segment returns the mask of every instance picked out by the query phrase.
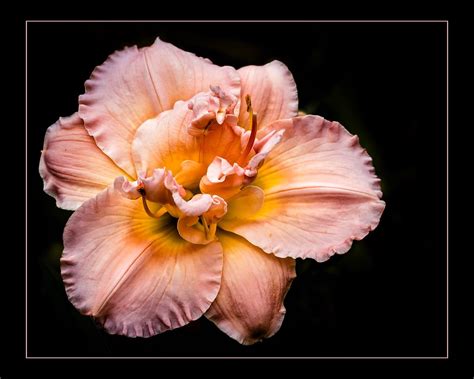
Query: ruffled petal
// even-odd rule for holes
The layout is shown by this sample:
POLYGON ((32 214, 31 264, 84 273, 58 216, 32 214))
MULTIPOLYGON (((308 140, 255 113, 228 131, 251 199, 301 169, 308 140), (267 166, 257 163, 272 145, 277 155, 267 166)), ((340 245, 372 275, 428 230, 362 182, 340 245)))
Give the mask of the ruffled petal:
POLYGON ((182 326, 200 317, 208 308, 215 298, 219 290, 222 267, 222 249, 220 243, 214 242, 205 245, 193 245, 178 237, 174 223, 170 223, 170 217, 166 215, 157 220, 147 216, 143 210, 141 202, 127 199, 112 187, 110 187, 85 203, 70 217, 64 232, 64 251, 61 260, 61 272, 69 299, 81 313, 95 317, 109 333, 129 336, 147 337, 182 326))
POLYGON ((246 102, 244 99, 248 93, 251 97, 253 110, 257 113, 259 128, 261 129, 272 122, 280 119, 289 118, 296 116, 298 111, 298 98, 296 85, 292 75, 286 65, 279 61, 273 61, 263 66, 247 66, 238 70, 241 78, 241 104, 239 120, 239 125, 246 128, 249 122, 248 115, 246 111, 246 102))
POLYGON ((85 127, 96 140, 99 147, 121 167, 133 176, 135 175, 131 153, 131 144, 137 128, 146 120, 157 116, 160 112, 171 109, 177 100, 187 100, 199 92, 208 90, 211 85, 218 85, 225 91, 237 97, 240 97, 240 78, 236 70, 230 67, 221 67, 214 65, 209 61, 182 50, 170 44, 157 39, 152 46, 140 49, 135 46, 114 53, 100 66, 95 69, 85 85, 86 92, 79 97, 79 112, 85 123, 85 127))
POLYGON ((216 324, 221 330, 240 343, 245 345, 249 345, 274 335, 280 328, 286 311, 283 302, 284 298, 290 287, 292 281, 295 276, 295 261, 290 258, 283 259, 265 253, 242 238, 231 233, 219 232, 219 240, 222 244, 224 251, 224 262, 221 288, 216 299, 207 312, 206 317, 216 324))
POLYGON ((193 118, 188 128, 188 133, 194 136, 199 136, 206 133, 210 130, 217 128, 225 122, 231 125, 237 125, 237 120, 238 112, 240 107, 239 100, 235 95, 225 93, 219 86, 210 86, 210 91, 207 93, 201 93, 194 97, 188 104, 188 108, 193 111, 193 118))
POLYGON ((132 182, 128 181, 124 176, 116 178, 114 182, 114 189, 118 192, 123 196, 131 200, 135 200, 141 197, 140 189, 144 187, 141 179, 132 182))
POLYGON ((232 165, 225 159, 220 157, 216 157, 209 166, 207 170, 207 174, 202 178, 199 185, 201 192, 215 194, 220 196, 225 199, 232 197, 240 191, 246 179, 244 175, 245 170, 236 163, 232 165))
MULTIPOLYGON (((343 254, 349 250, 353 240, 360 240, 378 225, 385 204, 381 199, 380 181, 375 175, 371 159, 364 149, 360 147, 357 136, 353 136, 337 122, 330 122, 318 116, 306 116, 276 122, 261 133, 285 130, 282 140, 265 160, 265 164, 260 169, 257 178, 253 184, 264 189, 265 199, 262 208, 251 217, 224 218, 218 226, 242 236, 255 245, 280 257, 309 258, 324 261, 335 253, 343 254)), ((232 214, 232 203, 228 214, 232 214)))
POLYGON ((76 113, 69 117, 61 118, 46 131, 39 169, 40 174, 44 182, 44 191, 56 199, 56 203, 58 207, 69 210, 75 210, 85 201, 94 196, 112 183, 116 177, 124 175, 130 177, 98 148, 93 138, 89 135, 84 127, 82 119, 76 113))

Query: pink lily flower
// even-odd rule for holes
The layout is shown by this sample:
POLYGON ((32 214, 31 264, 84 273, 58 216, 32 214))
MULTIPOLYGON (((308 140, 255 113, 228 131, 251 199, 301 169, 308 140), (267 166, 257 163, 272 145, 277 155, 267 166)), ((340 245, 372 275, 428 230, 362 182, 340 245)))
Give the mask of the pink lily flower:
POLYGON ((221 67, 158 39, 152 46, 143 48, 131 47, 115 53, 93 71, 79 100, 79 111, 72 116, 60 119, 47 130, 39 168, 46 192, 55 198, 58 207, 75 211, 65 226, 61 271, 68 298, 81 313, 95 317, 109 333, 137 337, 147 337, 180 327, 204 315, 228 335, 243 344, 251 344, 273 335, 279 330, 285 314, 284 299, 295 276, 295 258, 310 258, 321 262, 349 250, 353 240, 360 240, 377 226, 385 206, 371 159, 355 137, 338 123, 314 115, 298 116, 297 89, 291 73, 283 63, 275 61, 263 66, 221 67))

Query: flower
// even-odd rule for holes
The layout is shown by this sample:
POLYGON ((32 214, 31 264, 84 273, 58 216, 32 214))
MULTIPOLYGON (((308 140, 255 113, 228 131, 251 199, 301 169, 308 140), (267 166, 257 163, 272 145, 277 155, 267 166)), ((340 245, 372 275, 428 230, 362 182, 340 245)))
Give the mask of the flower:
POLYGON ((58 207, 74 211, 65 228, 61 271, 68 298, 81 313, 95 317, 109 333, 146 337, 182 326, 204 315, 231 337, 243 344, 251 344, 271 336, 279 330, 285 314, 283 300, 295 276, 295 258, 309 258, 324 262, 334 254, 348 252, 353 240, 360 240, 377 226, 385 205, 370 158, 357 139, 338 123, 314 115, 298 116, 297 89, 291 73, 283 63, 274 61, 263 66, 221 67, 158 39, 152 46, 143 48, 132 47, 114 53, 92 73, 79 100, 78 112, 57 122, 47 130, 39 168, 46 192, 55 198, 58 207))

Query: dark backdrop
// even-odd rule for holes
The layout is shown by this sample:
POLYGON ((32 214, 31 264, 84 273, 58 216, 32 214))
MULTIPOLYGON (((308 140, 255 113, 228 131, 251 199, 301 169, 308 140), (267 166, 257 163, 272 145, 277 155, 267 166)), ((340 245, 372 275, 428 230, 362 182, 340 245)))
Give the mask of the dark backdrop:
POLYGON ((446 205, 446 23, 57 23, 29 23, 28 28, 28 237, 28 355, 33 356, 440 356, 446 354, 446 205), (378 228, 362 241, 356 242, 348 253, 321 264, 311 261, 298 261, 298 275, 285 301, 287 314, 281 330, 271 339, 250 347, 240 346, 204 318, 182 328, 148 339, 134 339, 108 335, 96 327, 92 319, 80 315, 67 300, 59 272, 63 228, 71 212, 57 209, 54 200, 43 192, 38 166, 45 130, 60 117, 77 111, 77 98, 94 67, 102 63, 110 53, 127 45, 150 45, 157 36, 181 48, 209 58, 216 64, 238 67, 250 64, 264 64, 274 59, 282 60, 291 69, 298 87, 301 110, 342 122, 351 133, 359 135, 361 143, 373 158, 387 205, 378 228))

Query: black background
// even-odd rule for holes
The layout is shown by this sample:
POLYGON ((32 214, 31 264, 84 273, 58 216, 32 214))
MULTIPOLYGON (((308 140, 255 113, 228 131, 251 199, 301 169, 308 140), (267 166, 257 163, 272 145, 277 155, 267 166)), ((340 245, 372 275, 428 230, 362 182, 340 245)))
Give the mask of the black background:
POLYGON ((29 356, 412 356, 446 356, 446 23, 28 23, 28 137, 28 322, 27 339, 29 356), (102 63, 110 53, 127 45, 149 46, 156 36, 181 48, 209 58, 216 64, 238 67, 250 64, 264 64, 274 59, 283 61, 292 71, 299 90, 300 109, 342 123, 351 133, 359 135, 361 143, 373 158, 387 205, 378 228, 362 241, 356 242, 348 253, 321 264, 310 261, 298 261, 298 274, 285 301, 287 314, 281 330, 272 338, 254 346, 240 346, 204 318, 182 328, 147 339, 135 339, 108 335, 96 327, 92 319, 80 315, 68 301, 59 274, 62 232, 70 213, 56 208, 54 200, 43 192, 38 166, 45 130, 59 118, 77 111, 77 98, 94 67, 102 63))

